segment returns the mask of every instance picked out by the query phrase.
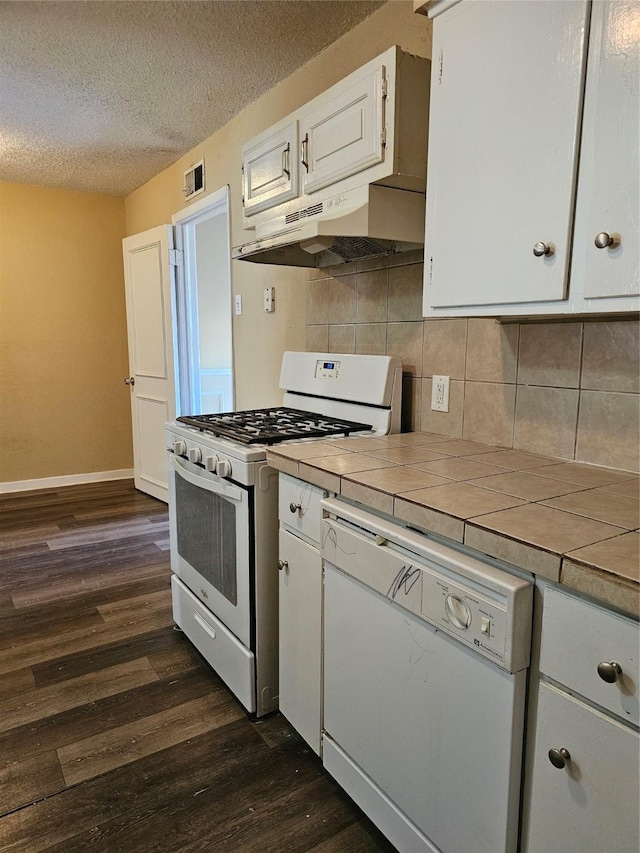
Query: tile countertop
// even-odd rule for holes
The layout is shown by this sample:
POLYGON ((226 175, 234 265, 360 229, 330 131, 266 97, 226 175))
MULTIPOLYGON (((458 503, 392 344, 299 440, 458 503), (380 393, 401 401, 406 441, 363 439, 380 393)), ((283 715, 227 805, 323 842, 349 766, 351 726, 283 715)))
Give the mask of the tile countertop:
POLYGON ((640 476, 635 473, 575 463, 428 433, 417 432, 367 438, 349 438, 278 445, 268 450, 267 460, 274 468, 419 527, 453 540, 584 593, 636 616, 640 613, 639 580, 640 550, 640 476))

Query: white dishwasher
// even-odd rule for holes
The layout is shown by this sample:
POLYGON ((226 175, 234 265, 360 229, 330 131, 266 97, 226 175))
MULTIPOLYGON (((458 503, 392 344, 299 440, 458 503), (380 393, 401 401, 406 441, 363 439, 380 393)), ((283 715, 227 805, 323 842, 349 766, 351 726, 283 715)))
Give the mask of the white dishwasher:
POLYGON ((533 579, 505 572, 497 561, 481 561, 337 499, 325 499, 322 544, 325 567, 324 608, 324 766, 402 853, 512 853, 517 850, 526 680, 530 649, 533 579))

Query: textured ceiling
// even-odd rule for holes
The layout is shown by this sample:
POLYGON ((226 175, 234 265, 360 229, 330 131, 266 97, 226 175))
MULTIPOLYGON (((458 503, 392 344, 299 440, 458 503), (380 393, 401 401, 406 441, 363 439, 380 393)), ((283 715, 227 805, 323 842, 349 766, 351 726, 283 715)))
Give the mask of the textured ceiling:
POLYGON ((0 176, 1 180, 120 195, 131 192, 217 130, 237 113, 384 4, 384 0, 184 0, 105 0, 62 2, 55 0, 13 0, 0 3, 0 176))

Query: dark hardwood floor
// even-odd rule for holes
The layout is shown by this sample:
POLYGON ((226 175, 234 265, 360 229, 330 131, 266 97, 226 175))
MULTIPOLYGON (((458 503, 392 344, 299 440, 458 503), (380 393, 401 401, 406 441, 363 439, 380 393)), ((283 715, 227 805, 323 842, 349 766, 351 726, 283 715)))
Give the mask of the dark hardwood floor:
POLYGON ((135 490, 130 480, 0 496, 0 851, 74 853, 81 851, 136 853, 182 851, 360 853, 393 849, 335 783, 280 714, 252 723, 237 701, 173 624, 171 615, 167 506, 135 490))

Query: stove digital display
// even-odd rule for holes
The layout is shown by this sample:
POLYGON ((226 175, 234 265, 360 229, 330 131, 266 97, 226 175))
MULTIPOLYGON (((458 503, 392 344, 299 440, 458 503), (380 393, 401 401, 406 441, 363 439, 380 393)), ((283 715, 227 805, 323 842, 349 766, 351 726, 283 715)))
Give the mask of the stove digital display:
POLYGON ((338 377, 338 373, 340 366, 340 362, 332 361, 326 361, 318 360, 316 363, 315 378, 326 379, 335 379, 338 377))

